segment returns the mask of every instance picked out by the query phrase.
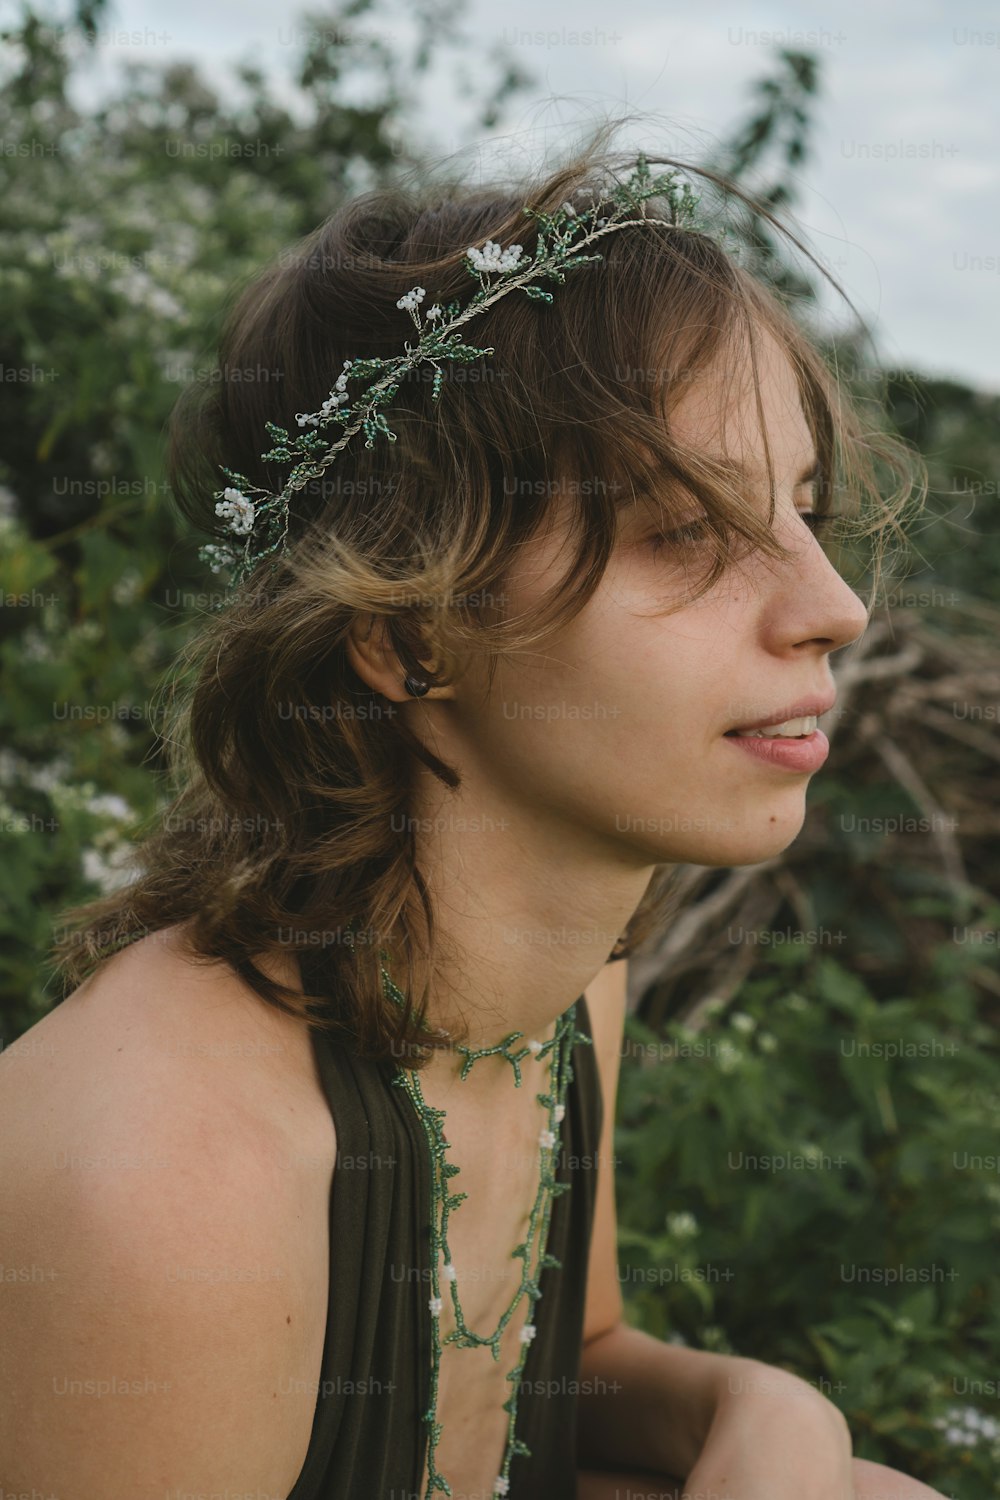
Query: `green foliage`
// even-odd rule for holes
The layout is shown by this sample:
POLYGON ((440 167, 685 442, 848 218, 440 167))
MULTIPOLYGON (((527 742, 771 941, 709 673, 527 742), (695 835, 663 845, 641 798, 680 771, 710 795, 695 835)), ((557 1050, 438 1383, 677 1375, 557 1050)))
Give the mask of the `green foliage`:
POLYGON ((809 1379, 846 1412, 858 1455, 889 1463, 946 1491, 956 1484, 965 1500, 991 1496, 1000 1446, 986 1439, 967 1448, 957 1437, 972 1410, 987 1435, 996 1409, 995 1347, 1000 1328, 995 1242, 1000 1223, 997 1122, 1000 1099, 1000 1056, 995 1027, 981 1020, 970 970, 976 955, 947 944, 919 994, 877 1001, 841 961, 798 945, 774 950, 740 991, 738 1008, 696 1031, 672 1021, 658 1032, 630 1016, 623 1051, 619 1134, 620 1271, 629 1319, 658 1336, 763 1359, 809 1379))

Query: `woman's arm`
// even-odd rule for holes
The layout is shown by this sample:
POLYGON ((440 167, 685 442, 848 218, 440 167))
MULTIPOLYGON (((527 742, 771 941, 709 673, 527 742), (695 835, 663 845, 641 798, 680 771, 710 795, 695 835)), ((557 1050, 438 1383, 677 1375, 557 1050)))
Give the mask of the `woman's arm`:
POLYGON ((884 1465, 852 1457, 850 1432, 840 1411, 799 1377, 755 1361, 706 1353, 664 1343, 623 1324, 583 1350, 579 1420, 579 1500, 799 1500, 944 1500, 937 1491, 884 1465))
POLYGON ((826 1500, 854 1500, 850 1484, 851 1434, 838 1407, 797 1376, 753 1360, 695 1350, 665 1342, 622 1323, 583 1347, 580 1369, 578 1462, 584 1467, 645 1469, 663 1476, 679 1476, 708 1493, 726 1494, 722 1483, 738 1470, 747 1482, 732 1500, 756 1500, 758 1490, 748 1486, 752 1477, 766 1483, 767 1500, 826 1500), (806 1482, 813 1471, 824 1475, 822 1487, 806 1488, 806 1482))
MULTIPOLYGON (((647 1473, 617 1471, 613 1472, 580 1469, 577 1474, 577 1500, 643 1500, 705 1500, 705 1490, 699 1494, 683 1483, 647 1473)), ((855 1458, 852 1462, 852 1480, 854 1487, 854 1500, 946 1500, 940 1493, 883 1465, 855 1458)), ((739 1494, 734 1486, 732 1494, 739 1494)))

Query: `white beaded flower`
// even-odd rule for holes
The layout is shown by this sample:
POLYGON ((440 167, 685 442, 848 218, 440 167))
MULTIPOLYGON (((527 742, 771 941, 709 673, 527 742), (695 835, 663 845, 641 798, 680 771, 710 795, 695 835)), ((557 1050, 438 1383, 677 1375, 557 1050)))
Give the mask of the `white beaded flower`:
POLYGON ((425 295, 425 288, 417 286, 406 293, 396 303, 397 308, 409 311, 415 311, 417 306, 423 299, 425 295))
POLYGON ((497 1476, 494 1482, 493 1489, 493 1494, 499 1496, 506 1496, 509 1491, 509 1481, 502 1476, 497 1476))
POLYGON ((561 1123, 565 1116, 565 1104, 556 1104, 554 1115, 556 1123, 561 1123))
POLYGON ((541 1050, 544 1044, 540 1041, 536 1039, 532 1039, 527 1044, 529 1050, 537 1057, 541 1050))
POLYGON ((544 1148, 551 1148, 555 1143, 556 1138, 553 1131, 545 1129, 540 1132, 539 1139, 540 1145, 544 1148))
POLYGON ((520 264, 523 248, 520 244, 512 245, 503 251, 497 241, 487 240, 482 250, 472 246, 467 248, 467 256, 473 268, 481 273, 499 272, 514 269, 520 264))
POLYGON ((321 419, 328 418, 334 410, 350 399, 346 390, 347 378, 347 372, 351 364, 351 360, 344 360, 341 374, 337 378, 333 389, 322 405, 318 413, 296 413, 296 420, 299 426, 303 427, 307 425, 318 426, 321 419))
POLYGON ((255 514, 255 506, 239 489, 228 487, 223 491, 223 499, 216 504, 215 509, 216 515, 229 521, 230 530, 239 535, 249 534, 253 526, 255 514))
POLYGON ((442 316, 443 316, 444 310, 440 304, 436 303, 425 311, 425 318, 429 321, 433 321, 442 316))
POLYGON ((434 1296, 430 1298, 428 1303, 431 1313, 436 1316, 441 1313, 443 1306, 442 1298, 434 1296))
POLYGON ((446 1263, 443 1268, 445 1278, 450 1282, 454 1282, 457 1278, 457 1272, 455 1266, 451 1263, 446 1263))
POLYGON ((228 549, 215 544, 206 544, 201 550, 201 554, 204 560, 213 571, 218 572, 225 568, 232 566, 233 558, 228 549))
POLYGON ((535 1338, 537 1329, 535 1325, 528 1323, 520 1330, 520 1341, 523 1343, 530 1343, 535 1338))

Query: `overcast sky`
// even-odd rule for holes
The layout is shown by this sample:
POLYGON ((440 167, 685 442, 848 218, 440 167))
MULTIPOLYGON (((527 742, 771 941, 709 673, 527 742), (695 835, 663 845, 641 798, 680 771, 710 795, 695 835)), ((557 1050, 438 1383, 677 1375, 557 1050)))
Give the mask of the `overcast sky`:
MULTIPOLYGON (((489 72, 485 54, 502 43, 536 82, 512 102, 495 136, 517 135, 523 150, 537 155, 579 133, 581 124, 628 106, 651 112, 663 121, 654 138, 660 149, 696 155, 746 115, 750 85, 771 69, 775 49, 786 44, 817 51, 823 73, 812 157, 801 170, 796 222, 877 332, 883 365, 951 376, 1000 393, 1000 8, 983 0, 914 0, 884 4, 852 0, 827 8, 772 1, 751 7, 718 2, 695 8, 653 0, 569 6, 562 0, 469 0, 462 29, 475 45, 461 56, 468 86, 489 72)), ((141 61, 195 57, 215 84, 224 84, 230 59, 254 60, 277 80, 287 77, 302 26, 300 9, 252 0, 118 0, 99 48, 102 71, 118 57, 138 57, 134 33, 142 35, 141 61)), ((470 103, 461 98, 453 66, 445 62, 423 89, 420 134, 441 152, 469 146, 470 103)), ((358 28, 390 35, 403 47, 411 34, 403 10, 386 0, 379 23, 365 17, 358 28)), ((644 140, 642 133, 622 136, 623 145, 644 140)))

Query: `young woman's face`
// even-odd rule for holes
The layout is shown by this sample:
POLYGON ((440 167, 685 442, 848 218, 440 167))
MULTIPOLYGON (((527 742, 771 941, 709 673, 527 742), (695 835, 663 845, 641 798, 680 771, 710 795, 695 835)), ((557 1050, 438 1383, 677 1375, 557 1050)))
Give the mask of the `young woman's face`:
MULTIPOLYGON (((864 604, 835 571, 802 516, 813 508, 812 486, 796 484, 816 457, 792 368, 771 335, 760 335, 759 383, 777 485, 774 529, 792 552, 786 560, 751 554, 698 599, 664 615, 663 603, 684 597, 689 567, 705 556, 695 541, 658 547, 655 517, 642 505, 625 511, 621 539, 596 593, 576 617, 543 645, 500 663, 490 690, 475 670, 456 686, 443 751, 455 753, 480 801, 521 815, 536 834, 544 824, 553 836, 606 844, 610 857, 639 865, 679 862, 729 866, 760 861, 786 847, 802 826, 808 781, 822 760, 822 742, 784 740, 776 753, 770 739, 733 737, 736 728, 825 711, 835 700, 828 655, 858 638, 867 623, 864 604)), ((692 385, 673 412, 675 433, 715 455, 735 457, 761 476, 752 493, 767 514, 766 456, 749 376, 724 414, 715 381, 692 385)), ((554 524, 526 548, 507 581, 506 606, 515 613, 531 604, 565 567, 563 527, 554 524)))

